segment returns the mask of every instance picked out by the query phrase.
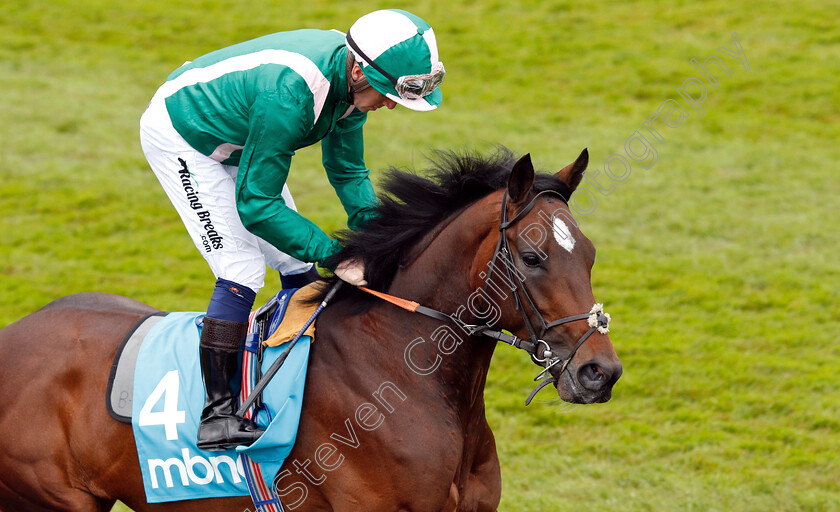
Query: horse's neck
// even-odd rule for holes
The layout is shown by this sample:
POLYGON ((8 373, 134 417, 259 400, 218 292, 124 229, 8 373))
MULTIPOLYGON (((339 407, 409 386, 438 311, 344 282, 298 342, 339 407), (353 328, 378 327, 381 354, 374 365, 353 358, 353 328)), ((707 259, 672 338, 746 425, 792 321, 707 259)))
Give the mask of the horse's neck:
MULTIPOLYGON (((344 300, 326 309, 318 328, 320 332, 329 333, 330 352, 337 351, 337 355, 320 355, 345 369, 350 366, 359 379, 364 380, 364 373, 423 375, 416 383, 427 388, 428 393, 442 398, 446 407, 455 410, 457 416, 469 421, 470 410, 483 417, 483 390, 495 345, 494 340, 467 336, 457 325, 405 311, 383 301, 360 314, 355 313, 353 301, 344 300), (344 349, 342 341, 351 336, 361 342, 365 353, 341 354, 344 349), (422 359, 412 368, 413 357, 422 359)), ((489 219, 495 216, 495 206, 473 205, 449 222, 407 266, 398 270, 387 292, 395 296, 414 301, 447 314, 460 314, 460 319, 469 320, 469 313, 464 313, 474 286, 470 276, 480 246, 497 227, 489 219)))
MULTIPOLYGON (((476 288, 470 276, 480 244, 497 225, 487 222, 487 211, 493 212, 494 208, 485 206, 486 200, 465 209, 455 219, 447 220, 445 227, 436 233, 424 251, 415 257, 411 263, 396 274, 389 291, 393 295, 409 299, 447 314, 457 314, 461 319, 469 321, 468 300, 476 288)), ((487 374, 495 347, 495 341, 481 337, 470 337, 454 323, 446 323, 417 314, 413 320, 415 335, 402 340, 402 348, 419 336, 437 348, 441 359, 439 367, 435 372, 443 394, 451 402, 461 408, 478 409, 483 415, 483 392, 487 374), (456 342, 457 348, 449 350, 456 342)))

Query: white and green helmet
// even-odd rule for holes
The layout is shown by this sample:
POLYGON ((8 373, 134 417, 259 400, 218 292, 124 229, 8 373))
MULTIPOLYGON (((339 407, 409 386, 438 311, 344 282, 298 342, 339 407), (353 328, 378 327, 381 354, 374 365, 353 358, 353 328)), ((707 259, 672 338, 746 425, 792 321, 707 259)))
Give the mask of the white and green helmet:
POLYGON ((439 59, 434 30, 423 19, 403 10, 389 9, 375 11, 359 18, 351 27, 346 36, 348 48, 363 71, 370 85, 376 90, 397 103, 413 110, 428 111, 437 108, 442 101, 442 93, 439 86, 445 75, 443 64, 439 59))

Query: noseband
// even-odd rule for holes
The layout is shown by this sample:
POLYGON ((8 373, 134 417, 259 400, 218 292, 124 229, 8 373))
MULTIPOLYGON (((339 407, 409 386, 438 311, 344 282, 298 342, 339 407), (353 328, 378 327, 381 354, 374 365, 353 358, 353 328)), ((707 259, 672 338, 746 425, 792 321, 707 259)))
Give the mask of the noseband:
POLYGON ((509 221, 507 214, 508 191, 503 195, 499 225, 500 237, 489 265, 489 269, 482 292, 482 307, 489 283, 489 279, 500 261, 513 293, 516 308, 520 313, 529 333, 529 339, 520 338, 510 333, 494 329, 488 324, 467 324, 455 315, 449 315, 422 305, 363 287, 358 288, 410 311, 443 321, 455 323, 470 336, 482 335, 505 343, 528 353, 534 363, 545 368, 533 379, 536 381, 542 378, 542 382, 530 393, 526 400, 526 405, 530 404, 534 396, 544 387, 556 382, 566 369, 581 346, 596 330, 605 335, 609 330, 610 315, 604 312, 602 304, 596 303, 589 312, 565 317, 548 323, 535 304, 524 284, 519 281, 512 270, 515 266, 506 231, 531 211, 540 197, 544 195, 554 195, 567 204, 567 198, 555 190, 546 190, 539 193, 509 221), (572 349, 565 357, 555 356, 548 343, 543 338, 550 329, 568 323, 587 319, 589 330, 581 336, 572 349), (523 305, 527 304, 532 313, 539 320, 537 331, 523 305), (559 363, 560 368, 556 378, 549 371, 559 363), (524 297, 524 303, 520 296, 524 297))

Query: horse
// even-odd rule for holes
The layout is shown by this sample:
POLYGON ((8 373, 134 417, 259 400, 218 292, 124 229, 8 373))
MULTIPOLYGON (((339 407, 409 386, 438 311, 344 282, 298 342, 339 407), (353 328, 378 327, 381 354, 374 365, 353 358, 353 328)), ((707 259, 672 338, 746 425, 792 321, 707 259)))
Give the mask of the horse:
MULTIPOLYGON (((577 225, 566 202, 580 182, 588 162, 587 150, 556 174, 536 173, 528 155, 518 158, 503 148, 491 155, 442 153, 425 175, 393 168, 387 172, 376 218, 360 231, 339 234, 344 248, 334 261, 357 257, 364 262, 370 289, 421 305, 412 312, 346 284, 316 321, 317 337, 311 348, 302 414, 296 444, 273 481, 286 508, 313 511, 485 512, 497 510, 501 495, 501 476, 494 436, 485 416, 484 387, 498 339, 522 349, 542 368, 543 385, 553 384, 560 399, 574 403, 607 402, 623 369, 608 335, 608 318, 596 304, 589 280, 596 250, 577 225)), ((249 496, 147 504, 131 426, 110 419, 103 401, 110 368, 120 341, 139 319, 158 310, 129 298, 101 293, 84 293, 62 297, 0 331, 0 511, 108 511, 118 499, 136 511, 241 511, 252 506, 249 496)), ((323 294, 335 277, 325 281, 323 294)))

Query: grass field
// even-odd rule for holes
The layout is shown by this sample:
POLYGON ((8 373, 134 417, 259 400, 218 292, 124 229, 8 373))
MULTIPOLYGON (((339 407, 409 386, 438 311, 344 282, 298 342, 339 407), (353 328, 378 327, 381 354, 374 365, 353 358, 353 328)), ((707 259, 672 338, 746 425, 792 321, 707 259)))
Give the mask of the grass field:
MULTIPOLYGON (((542 393, 528 409, 522 406, 536 369, 520 355, 499 346, 485 393, 501 459, 504 487, 501 510, 732 511, 840 511, 840 417, 840 178, 839 3, 826 1, 681 2, 431 1, 402 5, 433 24, 448 73, 443 107, 430 115, 398 110, 370 115, 366 131, 368 165, 377 173, 389 165, 421 166, 432 149, 491 149, 500 142, 518 153, 530 152, 538 166, 554 170, 572 161, 587 146, 591 156, 587 195, 578 196, 579 223, 599 249, 592 285, 613 318, 611 337, 625 367, 611 402, 595 406, 567 406, 542 393), (660 140, 643 126, 669 98, 686 112, 677 128, 656 120, 660 140), (646 135, 658 155, 652 166, 628 158, 625 142, 636 132, 646 135), (702 116, 677 91, 691 77, 706 89, 702 116), (714 88, 691 63, 716 54, 732 73, 709 66, 720 86, 714 88), (735 32, 750 68, 717 48, 735 50, 735 32), (611 159, 612 180, 603 165, 614 154, 632 163, 629 174, 611 159)), ((124 294, 170 311, 205 308, 212 278, 142 156, 137 135, 138 118, 158 86, 176 66, 208 51, 270 32, 303 27, 346 29, 358 15, 382 6, 371 2, 248 3, 218 0, 114 3, 102 0, 14 0, 0 4, 0 327, 61 296, 84 290, 124 294)), ((344 216, 319 164, 319 149, 301 150, 293 164, 290 185, 302 212, 330 232, 343 226, 344 216)), ((272 275, 258 302, 280 288, 272 275)), ((689 81, 687 94, 700 94, 689 81)))

